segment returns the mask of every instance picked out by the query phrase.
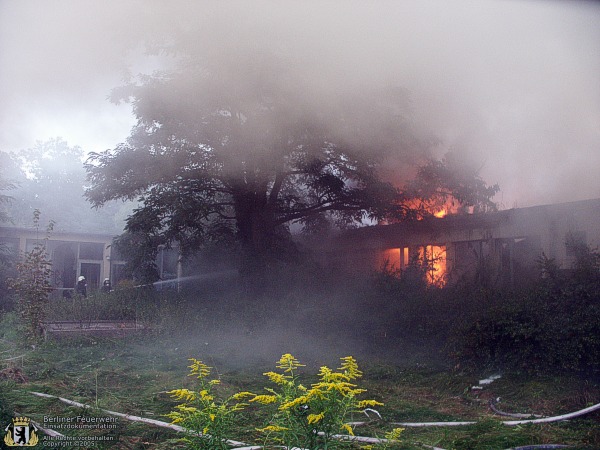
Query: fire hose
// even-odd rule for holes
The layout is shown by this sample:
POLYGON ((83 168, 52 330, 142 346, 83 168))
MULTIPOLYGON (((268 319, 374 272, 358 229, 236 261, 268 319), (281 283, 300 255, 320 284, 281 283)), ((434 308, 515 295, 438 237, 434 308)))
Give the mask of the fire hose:
MULTIPOLYGON (((528 424, 547 423, 567 420, 585 415, 595 411, 600 410, 600 403, 571 413, 556 416, 533 419, 506 421, 501 421, 502 424, 509 426, 528 424)), ((152 419, 148 419, 144 418, 102 409, 103 412, 123 418, 132 421, 142 422, 179 431, 190 431, 180 426, 152 419)), ((392 422, 389 424, 398 426, 411 427, 446 426, 456 426, 473 425, 477 423, 476 421, 463 421, 459 422, 392 422)), ((78 402, 53 395, 36 392, 29 392, 33 395, 41 397, 58 399, 64 403, 83 408, 92 408, 91 406, 78 402)), ((354 441, 372 443, 379 443, 386 442, 386 439, 358 436, 335 435, 335 437, 341 439, 350 439, 354 441)), ((546 444, 514 448, 508 450, 556 449, 561 448, 568 448, 568 446, 555 444, 546 444)), ((231 440, 226 442, 234 447, 254 450, 261 447, 249 446, 242 442, 231 440)), ((352 422, 351 425, 360 426, 371 422, 352 422)), ((434 450, 444 450, 439 448, 426 445, 424 447, 434 450)))

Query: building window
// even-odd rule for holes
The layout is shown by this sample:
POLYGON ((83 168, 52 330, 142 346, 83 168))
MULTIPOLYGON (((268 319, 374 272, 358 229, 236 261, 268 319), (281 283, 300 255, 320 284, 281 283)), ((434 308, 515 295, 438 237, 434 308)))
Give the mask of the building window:
POLYGON ((447 270, 446 245, 425 245, 414 249, 411 257, 411 251, 409 247, 402 247, 385 249, 380 255, 380 269, 392 272, 399 276, 404 272, 414 269, 423 270, 428 284, 434 286, 442 287, 446 284, 447 278, 447 270))
POLYGON ((384 250, 381 256, 380 267, 381 269, 391 271, 398 271, 400 268, 400 248, 390 248, 385 250, 384 250))
POLYGON ((79 259, 86 260, 97 260, 95 261, 103 260, 104 247, 104 243, 95 243, 81 242, 79 250, 79 259))
POLYGON ((425 246, 419 247, 419 258, 425 267, 427 283, 433 286, 443 287, 446 283, 447 271, 446 246, 442 245, 427 245, 425 246))
POLYGON ((409 249, 408 247, 404 247, 403 249, 402 247, 401 258, 401 267, 404 268, 405 268, 410 264, 409 249))
POLYGON ((410 255, 408 247, 400 247, 398 248, 391 248, 384 250, 381 254, 380 265, 379 263, 381 269, 390 270, 395 272, 399 272, 401 270, 405 270, 410 264, 410 255))

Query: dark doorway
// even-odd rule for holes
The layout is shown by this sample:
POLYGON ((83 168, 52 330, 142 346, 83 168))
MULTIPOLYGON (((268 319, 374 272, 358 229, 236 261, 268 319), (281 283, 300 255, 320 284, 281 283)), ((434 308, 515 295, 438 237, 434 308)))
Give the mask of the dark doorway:
POLYGON ((100 281, 101 263, 81 263, 80 270, 80 274, 86 278, 88 289, 92 289, 94 290, 99 289, 100 281))
POLYGON ((65 288, 74 288, 76 281, 76 245, 65 243, 57 246, 52 253, 52 267, 54 272, 55 286, 65 288))

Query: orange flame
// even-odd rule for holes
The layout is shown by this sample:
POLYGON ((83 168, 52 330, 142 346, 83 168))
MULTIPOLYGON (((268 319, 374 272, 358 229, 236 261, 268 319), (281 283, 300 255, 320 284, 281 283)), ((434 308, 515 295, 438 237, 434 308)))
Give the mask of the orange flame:
POLYGON ((413 199, 404 203, 409 208, 423 212, 423 214, 419 214, 417 218, 418 220, 422 220, 425 215, 430 214, 437 218, 442 218, 448 215, 458 213, 459 209, 458 203, 451 198, 449 198, 442 204, 433 200, 427 200, 413 199))
POLYGON ((434 217, 438 218, 442 218, 448 215, 448 211, 445 207, 440 210, 436 212, 433 213, 434 217))
POLYGON ((419 248, 419 258, 427 263, 427 283, 434 286, 443 287, 446 283, 447 268, 446 253, 446 246, 429 245, 419 248))
MULTIPOLYGON (((419 260, 426 265, 426 280, 429 285, 440 287, 446 286, 447 280, 447 270, 446 249, 446 245, 425 245, 414 248, 414 251, 417 252, 419 260)), ((399 276, 410 264, 409 246, 400 248, 388 248, 382 251, 378 255, 378 265, 379 270, 385 269, 399 276)))

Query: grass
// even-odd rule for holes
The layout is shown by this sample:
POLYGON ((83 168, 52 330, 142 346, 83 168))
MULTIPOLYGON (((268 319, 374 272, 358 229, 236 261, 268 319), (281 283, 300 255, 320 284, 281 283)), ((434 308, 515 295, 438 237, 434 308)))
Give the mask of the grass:
MULTIPOLYGON (((338 357, 352 354, 353 342, 342 342, 334 327, 322 341, 307 322, 300 323, 298 333, 283 336, 281 330, 267 327, 248 327, 231 311, 218 311, 215 305, 200 302, 195 307, 178 299, 158 298, 145 305, 146 299, 139 297, 127 307, 114 300, 104 304, 104 310, 116 315, 118 310, 134 312, 134 316, 158 325, 149 333, 118 338, 83 336, 66 340, 50 340, 33 349, 22 344, 14 314, 5 314, 0 321, 0 370, 17 367, 27 378, 27 382, 20 383, 0 379, 0 425, 3 429, 15 411, 43 424, 45 416, 73 417, 79 415, 106 416, 98 409, 82 411, 55 400, 36 397, 28 392, 37 391, 67 398, 99 408, 165 421, 165 416, 177 404, 165 392, 182 387, 194 388, 193 379, 188 377, 188 357, 197 357, 213 367, 213 374, 221 379, 220 389, 225 393, 248 390, 258 392, 268 384, 262 372, 273 369, 274 363, 283 352, 289 351, 308 364, 306 373, 314 373, 321 364, 336 365, 338 357), (225 319, 219 322, 210 321, 206 317, 225 319), (23 358, 10 359, 23 354, 23 358)), ((512 412, 556 415, 577 410, 600 402, 600 387, 595 380, 549 374, 537 377, 507 373, 480 392, 471 388, 490 373, 469 372, 438 365, 438 354, 428 365, 427 350, 418 353, 417 347, 402 347, 400 341, 395 352, 408 352, 407 358, 386 358, 384 352, 377 352, 371 357, 356 355, 365 375, 360 385, 368 389, 367 397, 386 403, 379 410, 385 420, 355 429, 357 435, 381 436, 391 429, 394 421, 440 421, 473 420, 478 424, 469 427, 407 428, 397 449, 419 448, 418 443, 446 449, 503 449, 519 446, 541 444, 564 444, 583 449, 600 448, 600 418, 597 413, 567 422, 507 427, 489 410, 488 403, 491 398, 501 397, 501 409, 512 412)), ((114 437, 110 443, 99 442, 96 448, 127 449, 170 449, 185 448, 178 434, 169 430, 119 419, 115 430, 60 430, 64 434, 85 436, 91 434, 114 437)), ((264 425, 265 417, 260 417, 256 407, 245 412, 244 420, 231 438, 252 443, 261 442, 254 428, 264 425)), ((90 308, 87 313, 84 305, 76 305, 81 316, 98 313, 97 299, 89 301, 90 308)), ((55 318, 70 316, 68 303, 53 312, 55 318)), ((285 321, 291 329, 296 323, 290 318, 285 321)), ((366 419, 358 415, 355 420, 366 419)))

